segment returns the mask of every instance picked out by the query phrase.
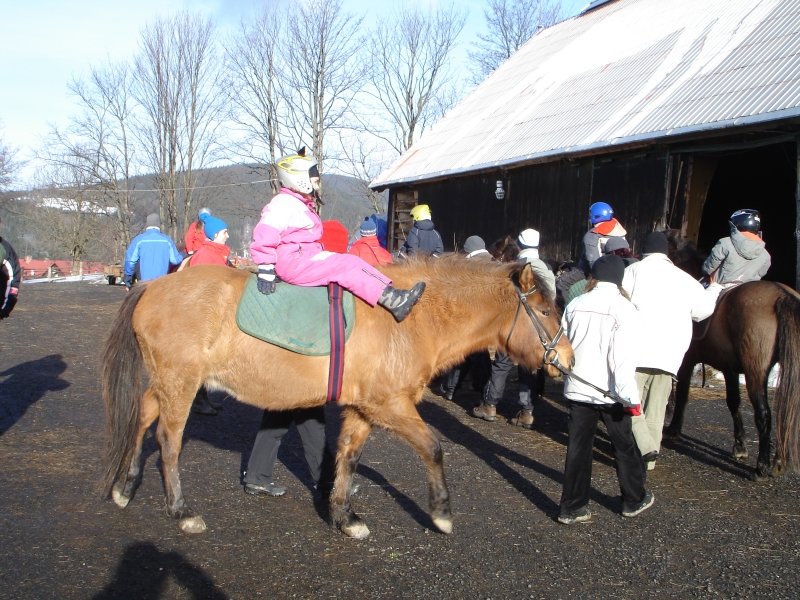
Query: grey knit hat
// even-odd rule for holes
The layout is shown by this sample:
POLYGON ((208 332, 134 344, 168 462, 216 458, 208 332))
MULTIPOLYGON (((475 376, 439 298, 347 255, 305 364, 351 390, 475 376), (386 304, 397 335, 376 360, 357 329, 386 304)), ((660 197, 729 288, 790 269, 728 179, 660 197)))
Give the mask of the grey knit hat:
POLYGON ((478 250, 485 250, 486 248, 484 240, 480 236, 474 235, 467 238, 463 245, 463 249, 465 253, 469 254, 478 250))
POLYGON ((609 237, 603 248, 603 252, 607 254, 611 253, 617 250, 630 249, 630 247, 627 241, 624 237, 617 236, 609 237))

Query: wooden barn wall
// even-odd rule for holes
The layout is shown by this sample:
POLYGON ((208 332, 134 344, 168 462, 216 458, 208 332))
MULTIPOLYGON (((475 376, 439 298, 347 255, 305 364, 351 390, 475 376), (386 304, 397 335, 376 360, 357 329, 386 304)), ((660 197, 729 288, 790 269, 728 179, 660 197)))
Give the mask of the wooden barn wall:
MULTIPOLYGON (((417 192, 418 202, 430 205, 434 223, 441 234, 447 251, 459 249, 467 237, 478 234, 488 243, 509 234, 516 236, 522 229, 533 227, 542 234, 541 255, 555 264, 579 256, 582 237, 587 228, 588 206, 595 201, 602 200, 610 203, 629 232, 630 241, 643 238, 649 225, 663 214, 666 156, 622 157, 601 161, 592 158, 535 165, 509 171, 467 176, 393 191, 391 203, 400 194, 407 198, 410 188, 417 192), (499 201, 495 196, 496 183, 502 179, 506 197, 499 201)), ((396 247, 403 243, 399 238, 396 247)))
MULTIPOLYGON (((666 182, 668 166, 668 155, 664 153, 595 159, 591 202, 604 201, 614 207, 615 215, 628 232, 627 238, 635 254, 639 254, 644 237, 652 230, 665 227, 668 219, 666 203, 666 182)), ((672 215, 680 221, 680 215, 672 215)))

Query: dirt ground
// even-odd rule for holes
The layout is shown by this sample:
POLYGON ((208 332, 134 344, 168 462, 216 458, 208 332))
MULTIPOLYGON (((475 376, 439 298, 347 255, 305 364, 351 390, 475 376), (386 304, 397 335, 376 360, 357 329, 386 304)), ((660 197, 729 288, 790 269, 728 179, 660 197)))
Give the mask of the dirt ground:
MULTIPOLYGON (((0 598, 478 598, 797 598, 800 581, 800 478, 796 474, 755 482, 748 478, 755 461, 755 431, 749 405, 744 409, 751 458, 746 465, 730 459, 731 423, 719 389, 693 389, 683 441, 666 443, 664 455, 647 479, 657 503, 636 519, 623 519, 608 440, 601 432, 596 445, 591 522, 569 527, 556 523, 565 448, 566 415, 560 402, 560 383, 548 380, 545 400, 536 406, 537 428, 531 432, 499 420, 493 423, 476 420, 466 413, 477 397, 467 381, 452 403, 427 392, 419 411, 442 440, 455 520, 453 535, 437 534, 427 514, 427 491, 422 463, 405 444, 378 430, 368 442, 357 474, 360 487, 353 504, 373 532, 364 542, 346 538, 323 519, 323 511, 315 506, 298 438, 292 430, 284 442, 275 475, 289 490, 283 498, 258 498, 243 494, 239 478, 260 420, 260 411, 220 396, 224 408, 217 417, 190 416, 181 463, 184 493, 209 524, 206 534, 184 535, 166 515, 154 439, 146 440, 144 482, 125 511, 97 495, 105 416, 98 385, 98 354, 125 289, 117 286, 77 283, 23 285, 15 313, 0 325, 0 598)), ((515 412, 513 385, 499 411, 508 417, 515 412)))

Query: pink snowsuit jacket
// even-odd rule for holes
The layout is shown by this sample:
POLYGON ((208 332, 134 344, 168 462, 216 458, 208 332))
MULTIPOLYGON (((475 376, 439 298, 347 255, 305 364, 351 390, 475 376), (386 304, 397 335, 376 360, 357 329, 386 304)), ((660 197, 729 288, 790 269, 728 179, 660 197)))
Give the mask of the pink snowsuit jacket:
POLYGON ((283 187, 262 210, 260 221, 253 230, 253 240, 250 246, 251 258, 258 264, 274 264, 277 275, 288 283, 304 286, 322 286, 334 281, 371 305, 375 305, 385 288, 393 283, 390 279, 356 256, 325 251, 320 242, 323 231, 321 220, 313 209, 314 200, 283 187))

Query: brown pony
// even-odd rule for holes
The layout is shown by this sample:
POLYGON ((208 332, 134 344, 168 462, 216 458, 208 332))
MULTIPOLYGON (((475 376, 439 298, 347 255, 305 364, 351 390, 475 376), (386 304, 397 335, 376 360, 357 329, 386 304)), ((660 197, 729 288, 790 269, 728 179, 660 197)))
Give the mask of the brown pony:
POLYGON ((515 236, 507 235, 496 240, 487 247, 487 250, 496 261, 505 263, 517 261, 520 249, 515 236))
MULTIPOLYGON (((128 504, 141 480, 141 452, 144 435, 156 418, 168 514, 178 519, 182 531, 194 533, 205 531, 203 518, 191 510, 181 490, 178 462, 184 429, 196 390, 202 385, 211 390, 223 390, 242 402, 279 411, 325 404, 329 358, 305 356, 265 343, 240 331, 234 322, 238 302, 250 273, 222 267, 200 266, 135 286, 124 300, 107 341, 102 368, 103 395, 107 410, 109 446, 107 450, 104 489, 121 508, 128 504), (149 372, 149 384, 142 394, 143 366, 149 372)), ((444 533, 452 532, 452 517, 439 440, 422 420, 416 408, 427 382, 436 374, 462 361, 469 354, 495 345, 533 371, 554 359, 571 368, 573 359, 570 343, 559 332, 559 316, 552 303, 543 296, 530 266, 477 263, 453 256, 434 260, 420 259, 381 268, 400 288, 422 279, 427 283, 426 291, 408 318, 398 325, 386 310, 357 301, 355 327, 347 343, 341 399, 343 419, 339 440, 335 481, 330 498, 331 519, 345 535, 360 538, 370 535, 367 526, 350 506, 349 485, 372 426, 382 426, 413 446, 426 466, 431 514, 434 525, 444 533)), ((549 374, 557 375, 554 364, 547 364, 549 374)))
MULTIPOLYGON (((800 463, 800 294, 779 282, 759 281, 742 284, 722 294, 714 313, 705 321, 695 326, 695 334, 678 373, 675 397, 675 410, 669 426, 665 428, 665 434, 671 437, 680 437, 693 367, 700 362, 709 365, 723 372, 726 385, 726 402, 733 419, 734 429, 733 455, 738 459, 747 458, 740 404, 739 374, 745 374, 747 392, 754 409, 754 417, 759 437, 759 450, 755 475, 759 477, 779 473, 785 463, 797 470, 800 463), (776 451, 774 458, 771 444, 772 419, 768 398, 767 382, 769 373, 776 363, 781 364, 780 380, 774 395, 776 451)), ((671 233, 667 235, 671 245, 670 256, 675 264, 695 276, 699 276, 702 257, 689 242, 671 233)))

